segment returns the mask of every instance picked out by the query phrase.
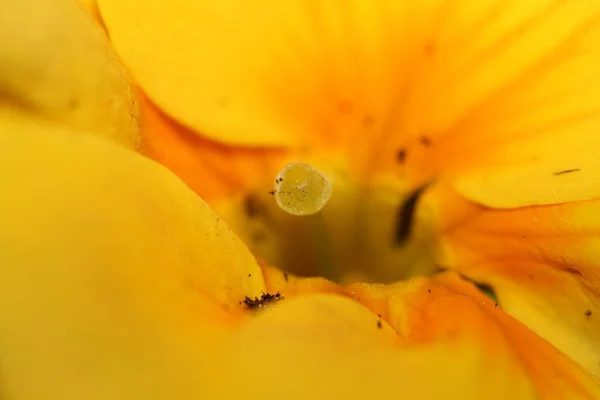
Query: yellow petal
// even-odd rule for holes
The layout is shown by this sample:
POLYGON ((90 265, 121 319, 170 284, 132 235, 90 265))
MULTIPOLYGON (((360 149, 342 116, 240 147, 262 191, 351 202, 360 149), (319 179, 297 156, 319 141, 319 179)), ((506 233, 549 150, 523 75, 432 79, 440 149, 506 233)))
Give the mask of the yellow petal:
POLYGON ((600 196, 600 158, 596 150, 600 144, 600 61, 600 4, 583 1, 559 2, 554 1, 528 13, 505 35, 472 72, 478 77, 487 76, 487 84, 471 78, 459 81, 455 91, 442 91, 442 96, 462 98, 456 91, 472 85, 478 90, 492 83, 496 89, 480 99, 450 125, 442 128, 439 140, 433 139, 435 149, 421 158, 423 170, 430 170, 432 175, 450 175, 456 190, 467 198, 490 207, 506 208, 592 199, 600 196))
MULTIPOLYGON (((552 79, 545 79, 543 73, 536 81, 539 87, 532 88, 528 84, 522 92, 506 99, 508 103, 478 117, 482 119, 499 122, 489 124, 484 135, 497 134, 499 141, 478 142, 479 165, 463 172, 454 183, 455 189, 466 197, 489 207, 500 208, 510 208, 533 205, 555 204, 573 201, 587 200, 600 197, 600 155, 596 150, 600 145, 600 86, 595 86, 600 80, 600 46, 596 46, 594 54, 552 69, 552 79), (541 96, 541 91, 549 100, 537 99, 533 96, 541 96), (514 109, 513 114, 508 114, 506 109, 514 109)), ((596 43, 600 43, 600 34, 596 43)))
MULTIPOLYGON (((251 2, 232 1, 204 2, 181 0, 163 4, 134 0, 124 5, 115 0, 99 0, 99 5, 114 44, 149 98, 168 114, 200 134, 230 144, 279 146, 289 144, 306 145, 308 149, 342 150, 355 170, 369 177, 379 170, 405 170, 406 177, 418 184, 443 174, 454 178, 483 167, 489 170, 507 163, 527 166, 535 156, 543 163, 557 159, 555 150, 571 140, 575 143, 564 150, 585 149, 592 141, 587 132, 596 128, 600 103, 599 3, 586 0, 511 2, 503 0, 394 2, 359 0, 319 3, 303 0, 262 2, 260 8, 251 2), (555 144, 532 152, 533 144, 508 158, 509 146, 542 138, 555 144), (397 154, 402 149, 407 161, 398 167, 397 154)), ((475 197, 485 196, 484 188, 476 191, 467 182, 457 182, 457 187, 475 197)), ((541 201, 534 189, 531 194, 518 192, 522 202, 541 201)), ((498 202, 496 191, 480 201, 498 202)))
POLYGON ((452 210, 451 219, 446 221, 447 231, 441 234, 445 257, 440 262, 443 267, 451 268, 477 281, 490 285, 496 293, 502 308, 543 337, 595 375, 600 378, 600 250, 597 238, 600 227, 600 204, 598 200, 559 205, 530 207, 513 210, 492 210, 455 198, 444 206, 452 210))
POLYGON ((98 7, 97 0, 77 0, 78 2, 88 13, 105 32, 107 27, 105 27, 101 17, 99 8, 98 7))
POLYGON ((552 149, 555 155, 551 159, 525 166, 498 168, 492 170, 480 169, 459 178, 455 183, 455 189, 465 197, 486 206, 494 208, 512 208, 536 205, 547 205, 596 199, 600 197, 600 157, 595 150, 600 147, 600 136, 594 126, 591 130, 583 131, 587 138, 578 139, 567 132, 557 144, 542 141, 534 146, 526 146, 516 145, 522 150, 529 149, 531 154, 539 153, 536 149, 552 149), (578 141, 579 148, 576 152, 566 147, 572 140, 578 141))
POLYGON ((421 279, 389 286, 379 285, 354 285, 338 291, 338 295, 319 293, 310 295, 303 292, 315 284, 328 293, 332 288, 313 280, 280 279, 281 273, 267 270, 266 274, 288 297, 275 308, 268 309, 243 326, 224 354, 231 376, 235 376, 236 385, 225 385, 223 397, 234 398, 242 390, 245 398, 262 398, 283 397, 291 399, 322 398, 388 398, 391 392, 410 399, 508 399, 593 399, 600 394, 599 385, 544 341, 505 314, 472 286, 450 275, 431 280, 421 279))
POLYGON ((9 1, 0 3, 0 89, 2 99, 0 106, 29 114, 79 130, 89 131, 115 140, 132 148, 136 148, 141 140, 137 118, 138 107, 132 90, 117 59, 104 34, 74 0, 24 0, 15 2, 9 1))
POLYGON ((437 0, 418 3, 353 0, 322 3, 303 0, 281 2, 274 0, 259 3, 233 1, 203 2, 180 0, 164 3, 100 0, 99 7, 115 47, 149 98, 168 114, 200 134, 228 143, 275 146, 310 143, 324 135, 332 145, 347 144, 347 136, 361 138, 379 128, 390 111, 386 106, 400 95, 396 92, 409 81, 407 72, 416 69, 410 56, 420 52, 421 41, 412 41, 413 37, 430 25, 435 16, 427 14, 437 0))
POLYGON ((100 138, 50 125, 44 120, 0 119, 0 171, 3 188, 0 198, 0 243, 0 364, 2 393, 13 399, 142 399, 204 398, 210 396, 211 362, 218 354, 209 350, 225 339, 243 314, 238 302, 246 296, 259 295, 264 284, 259 266, 243 244, 205 203, 162 166, 122 147, 100 138))

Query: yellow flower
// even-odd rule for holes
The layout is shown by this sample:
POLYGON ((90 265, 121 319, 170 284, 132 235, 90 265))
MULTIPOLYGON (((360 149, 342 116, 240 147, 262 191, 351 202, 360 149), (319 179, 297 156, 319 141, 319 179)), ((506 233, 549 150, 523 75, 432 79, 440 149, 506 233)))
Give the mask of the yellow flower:
MULTIPOLYGON (((503 9, 503 0, 481 25, 478 12, 487 15, 489 4, 461 1, 433 5, 398 2, 399 10, 376 10, 367 2, 348 2, 357 8, 338 7, 342 2, 182 2, 99 1, 104 25, 122 59, 150 99, 193 130, 184 131, 143 97, 144 148, 223 212, 218 217, 202 199, 165 167, 134 151, 139 147, 139 123, 131 86, 98 27, 71 0, 28 0, 0 5, 0 168, 4 194, 0 197, 0 393, 4 399, 378 398, 393 395, 423 400, 437 398, 598 399, 596 315, 574 315, 583 304, 595 313, 593 136, 576 126, 514 145, 520 113, 509 118, 508 109, 535 99, 505 92, 493 98, 516 99, 482 107, 467 126, 489 126, 490 137, 462 133, 452 140, 436 130, 466 109, 497 92, 505 70, 487 53, 491 66, 484 76, 469 70, 460 93, 438 83, 459 84, 443 75, 455 71, 449 61, 439 70, 440 60, 426 64, 404 62, 423 46, 401 47, 400 55, 388 50, 431 32, 455 45, 449 21, 470 22, 460 26, 466 49, 472 37, 486 38, 484 26, 497 24, 486 42, 509 35, 525 43, 527 27, 514 28, 544 2, 503 9), (363 211, 362 222, 372 224, 377 209, 396 210, 409 192, 434 179, 425 193, 410 237, 420 234, 424 222, 436 223, 420 245, 451 271, 390 284, 354 283, 341 286, 321 278, 299 278, 259 263, 223 220, 239 225, 230 196, 247 203, 250 191, 259 197, 278 169, 294 156, 318 166, 331 176, 335 186, 334 197, 323 211, 327 232, 335 232, 333 245, 348 244, 332 229, 336 222, 362 206, 343 205, 367 185, 370 191, 353 199, 374 201, 363 211), (561 174, 569 192, 533 180, 545 168, 573 161, 581 174, 561 174), (401 123, 405 135, 382 135, 395 129, 391 124, 378 137, 391 141, 377 148, 367 133, 352 128, 356 122, 375 130, 384 114, 403 117, 390 123, 401 123), (386 109, 398 87, 390 83, 390 76, 414 87, 414 99, 397 109, 386 109), (497 291, 503 310, 458 273, 489 284, 497 291), (478 154, 463 151, 443 158, 444 149, 462 149, 469 140, 478 154), (427 136, 409 139, 422 122, 431 122, 427 136), (557 157, 557 149, 585 149, 575 156, 557 157), (534 163, 529 142, 539 139, 542 147, 534 163), (502 114, 516 131, 509 135, 500 125, 502 114), (319 30, 307 37, 307 21, 319 22, 319 30), (530 184, 516 189, 505 183, 521 180, 530 184), (407 159, 395 170, 399 148, 407 159), (301 48, 314 50, 302 65, 301 48), (342 108, 336 90, 348 90, 342 108), (296 39, 297 48, 289 48, 286 33, 296 39), (517 169, 495 164, 524 162, 517 169), (323 68, 322 57, 330 56, 329 70, 323 68)), ((574 1, 551 6, 539 19, 540 31, 533 38, 556 44, 590 15, 594 3, 574 1)), ((594 105, 594 80, 562 86, 561 98, 570 100, 554 108, 544 104, 552 118, 572 113, 578 98, 566 89, 588 96, 578 106, 594 105)), ((385 254, 383 245, 358 249, 374 269, 379 261, 407 260, 412 253, 385 254)), ((548 69, 557 81, 562 75, 587 79, 589 60, 568 71, 548 69)), ((525 46, 503 62, 534 61, 544 56, 525 46)), ((373 237, 393 241, 391 221, 373 237)), ((393 277, 388 263, 372 277, 393 277)), ((473 60, 465 55, 455 67, 460 71, 473 60)), ((428 272, 432 265, 425 261, 414 273, 428 272)), ((425 53, 444 54, 428 44, 425 53)), ((514 84, 527 95, 540 93, 514 84)))
POLYGON ((308 1, 247 3, 236 1, 205 2, 175 1, 168 6, 100 0, 100 8, 114 44, 148 97, 171 117, 189 128, 183 128, 144 100, 146 152, 170 168, 219 211, 251 248, 270 262, 307 275, 324 273, 314 243, 315 233, 324 231, 333 255, 325 263, 334 279, 358 272, 365 279, 386 281, 426 274, 441 266, 493 287, 504 309, 598 376, 600 372, 600 309, 598 223, 600 117, 600 5, 586 0, 512 2, 508 1, 394 2, 356 0, 322 3, 308 1), (277 210, 267 194, 277 171, 289 160, 307 161, 333 177, 334 196, 317 221, 290 217, 277 210), (400 249, 392 244, 398 211, 411 194, 429 182, 434 182, 421 197, 413 223, 412 239, 400 249), (249 198, 266 210, 265 223, 242 215, 249 198))

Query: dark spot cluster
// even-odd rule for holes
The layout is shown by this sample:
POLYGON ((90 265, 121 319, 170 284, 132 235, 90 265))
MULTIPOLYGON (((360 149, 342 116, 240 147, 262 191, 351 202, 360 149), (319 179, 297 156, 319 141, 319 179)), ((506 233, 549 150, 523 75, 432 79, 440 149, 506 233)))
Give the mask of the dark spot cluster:
POLYGON ((586 310, 584 314, 585 314, 585 316, 589 318, 590 316, 591 318, 592 312, 592 311, 588 309, 589 310, 586 310))
POLYGON ((377 327, 378 329, 382 329, 383 325, 381 320, 377 320, 377 327))
POLYGON ((583 276, 582 272, 574 266, 567 265, 562 268, 563 271, 573 275, 579 276, 583 276))
POLYGON ((276 184, 278 184, 284 181, 284 179, 282 178, 277 178, 275 181, 276 184))
MULTIPOLYGON (((400 164, 404 164, 406 160, 408 153, 408 149, 404 147, 402 147, 396 150, 396 161, 400 164)), ((422 135, 418 137, 418 141, 420 145, 426 148, 430 147, 434 144, 431 138, 427 136, 423 135, 422 135)))
POLYGON ((489 299, 493 301, 495 307, 500 307, 501 305, 495 290, 491 285, 481 282, 475 281, 466 276, 461 274, 460 276, 467 281, 475 285, 477 289, 489 299))
POLYGON ((260 298, 256 297, 253 299, 247 296, 246 296, 244 300, 239 303, 244 304, 250 309, 255 309, 264 308, 271 304, 278 302, 285 299, 282 295, 278 292, 274 294, 266 293, 263 292, 260 298))
POLYGON ((258 200, 253 196, 250 195, 245 197, 244 202, 244 211, 247 216, 251 218, 256 217, 260 214, 261 205, 260 204, 258 200))
POLYGON ((575 169, 570 169, 554 172, 553 175, 557 176, 580 171, 580 169, 578 168, 573 168, 575 169))
POLYGON ((430 138, 426 136, 421 136, 419 137, 419 141, 424 147, 428 147, 432 145, 432 142, 430 138))
POLYGON ((403 148, 402 148, 398 150, 396 156, 398 162, 402 164, 403 163, 405 162, 406 158, 407 150, 403 148))
POLYGON ((497 295, 494 289, 489 285, 484 283, 478 282, 474 282, 474 283, 479 290, 486 296, 494 302, 495 306, 498 306, 499 303, 497 295))
POLYGON ((396 218, 396 222, 394 242, 396 246, 403 245, 409 239, 413 227, 413 223, 419 199, 420 199, 423 193, 427 188, 429 184, 425 184, 412 192, 401 205, 396 218))

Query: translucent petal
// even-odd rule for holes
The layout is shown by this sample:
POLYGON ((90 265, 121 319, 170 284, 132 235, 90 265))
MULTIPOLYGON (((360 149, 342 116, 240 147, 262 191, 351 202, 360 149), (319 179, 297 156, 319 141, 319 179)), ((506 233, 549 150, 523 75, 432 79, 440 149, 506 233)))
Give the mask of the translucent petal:
POLYGON ((598 377, 600 376, 600 263, 600 243, 597 238, 600 227, 600 204, 598 200, 557 205, 528 207, 511 210, 494 210, 472 204, 455 197, 444 204, 446 229, 442 234, 443 258, 439 261, 441 266, 453 269, 477 281, 490 285, 495 292, 502 307, 510 314, 529 327, 598 377))
POLYGON ((131 148, 137 148, 141 139, 138 121, 138 105, 123 69, 103 32, 74 0, 24 0, 15 2, 10 1, 0 2, 0 108, 7 108, 79 130, 86 131, 111 138, 131 148))

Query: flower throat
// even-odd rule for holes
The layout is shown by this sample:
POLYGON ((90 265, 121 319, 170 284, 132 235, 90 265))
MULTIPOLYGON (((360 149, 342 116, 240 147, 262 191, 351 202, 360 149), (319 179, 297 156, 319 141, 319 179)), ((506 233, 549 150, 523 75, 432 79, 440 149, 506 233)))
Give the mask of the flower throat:
POLYGON ((405 193, 399 200, 398 189, 377 182, 369 186, 358 185, 335 171, 322 172, 307 163, 294 162, 286 165, 274 180, 274 187, 271 191, 263 190, 247 196, 244 201, 245 226, 235 228, 256 255, 267 262, 291 273, 302 276, 320 276, 334 281, 347 283, 356 281, 387 282, 433 273, 436 269, 432 252, 432 236, 428 224, 423 222, 419 201, 429 184, 405 193))

